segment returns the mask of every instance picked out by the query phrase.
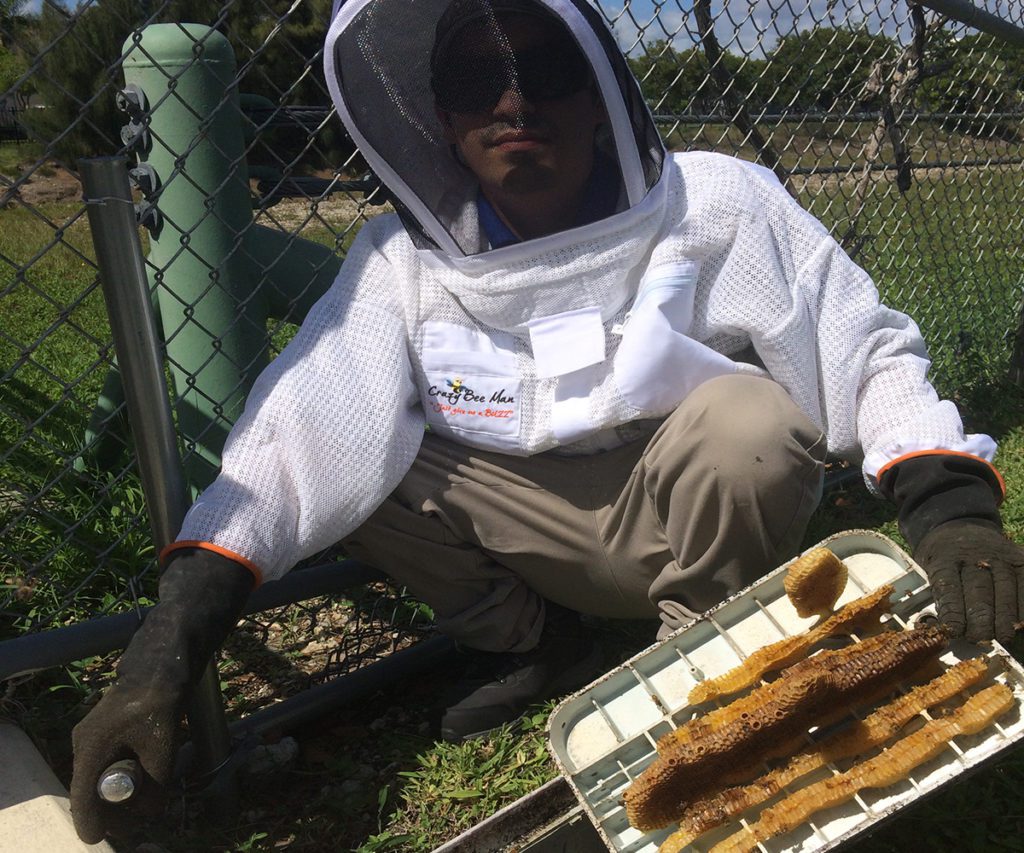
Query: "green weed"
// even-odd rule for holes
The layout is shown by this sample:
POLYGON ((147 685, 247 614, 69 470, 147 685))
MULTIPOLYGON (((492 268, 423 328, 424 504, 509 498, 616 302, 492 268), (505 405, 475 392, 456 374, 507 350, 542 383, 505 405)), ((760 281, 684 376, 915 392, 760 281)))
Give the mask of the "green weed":
POLYGON ((389 834, 410 838, 423 834, 428 846, 408 846, 409 851, 430 850, 441 839, 451 837, 471 827, 503 806, 528 793, 555 776, 556 772, 546 750, 544 726, 551 707, 530 714, 487 738, 462 744, 437 743, 428 751, 417 755, 417 769, 398 773, 405 782, 401 792, 402 807, 388 827, 389 834))

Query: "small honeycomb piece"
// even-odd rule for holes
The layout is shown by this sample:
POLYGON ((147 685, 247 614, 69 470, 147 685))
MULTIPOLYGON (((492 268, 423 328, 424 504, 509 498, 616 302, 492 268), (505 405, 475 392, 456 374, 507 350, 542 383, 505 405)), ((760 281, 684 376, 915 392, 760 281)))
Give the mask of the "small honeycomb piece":
POLYGON ((978 682, 987 674, 988 666, 982 657, 960 662, 927 683, 916 687, 876 710, 862 720, 793 756, 785 765, 767 772, 749 784, 729 788, 694 802, 682 817, 679 829, 666 839, 659 848, 659 853, 679 853, 703 834, 735 818, 747 809, 761 804, 782 791, 784 787, 831 762, 861 754, 882 745, 922 711, 946 701, 978 682))
POLYGON ((712 853, 747 853, 756 849, 759 843, 797 828, 815 813, 850 800, 860 791, 867 788, 884 788, 902 780, 915 768, 939 754, 954 736, 976 734, 1016 706, 1012 690, 1004 684, 995 684, 980 691, 947 716, 931 720, 915 732, 907 735, 876 756, 856 764, 847 771, 800 789, 764 811, 756 822, 727 838, 712 848, 712 853))
POLYGON ((839 709, 852 707, 883 684, 891 687, 938 655, 946 645, 946 635, 940 628, 928 627, 891 633, 838 650, 822 652, 784 671, 763 703, 753 706, 740 702, 738 710, 723 717, 720 726, 696 739, 671 745, 624 792, 626 812, 631 825, 642 831, 660 828, 678 820, 692 802, 717 790, 736 768, 744 768, 752 775, 761 761, 839 709))
POLYGON ((891 606, 890 597, 895 589, 888 583, 867 595, 850 602, 828 618, 801 634, 781 640, 756 650, 743 663, 721 675, 703 681, 693 687, 688 696, 689 704, 697 704, 739 691, 756 683, 765 673, 780 669, 800 659, 817 643, 829 637, 866 630, 877 625, 882 615, 889 612, 891 606))
POLYGON ((808 617, 818 615, 824 616, 832 613, 836 602, 847 584, 848 572, 846 564, 827 548, 815 548, 796 559, 787 570, 783 583, 786 594, 800 617, 808 617))

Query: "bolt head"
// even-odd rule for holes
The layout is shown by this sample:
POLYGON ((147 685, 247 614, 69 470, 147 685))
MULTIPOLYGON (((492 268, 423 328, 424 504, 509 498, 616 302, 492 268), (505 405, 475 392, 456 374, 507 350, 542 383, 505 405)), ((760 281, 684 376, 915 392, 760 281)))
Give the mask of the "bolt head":
POLYGON ((100 798, 107 802, 114 803, 120 803, 130 798, 135 793, 135 781, 132 775, 122 770, 118 770, 102 777, 98 782, 97 789, 100 798))

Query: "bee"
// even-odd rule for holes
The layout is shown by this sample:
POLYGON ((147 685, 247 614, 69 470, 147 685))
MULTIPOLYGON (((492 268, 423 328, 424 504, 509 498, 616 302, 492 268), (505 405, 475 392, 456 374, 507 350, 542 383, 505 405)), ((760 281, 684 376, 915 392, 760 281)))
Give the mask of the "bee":
POLYGON ((457 377, 454 381, 450 380, 446 380, 447 385, 452 388, 453 391, 458 392, 462 385, 462 379, 457 377))

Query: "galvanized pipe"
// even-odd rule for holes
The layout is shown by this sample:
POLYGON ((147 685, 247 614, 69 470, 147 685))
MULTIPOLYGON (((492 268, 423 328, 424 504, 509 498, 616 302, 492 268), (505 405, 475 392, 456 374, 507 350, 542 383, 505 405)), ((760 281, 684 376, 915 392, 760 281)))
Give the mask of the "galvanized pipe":
POLYGON ((1004 40, 1017 46, 1024 46, 1024 29, 976 6, 966 0, 917 0, 921 5, 975 29, 1004 40))
POLYGON ((138 238, 135 210, 124 156, 83 159, 78 162, 85 195, 85 202, 111 327, 139 461, 139 470, 155 543, 158 549, 173 541, 180 529, 188 504, 163 367, 162 345, 155 326, 144 258, 138 238))
MULTIPOLYGON (((79 160, 79 167, 100 278, 126 398, 144 494, 152 526, 154 545, 160 550, 175 539, 189 504, 186 492, 163 367, 162 348, 156 329, 125 157, 119 156, 79 160)), ((230 753, 230 742, 216 668, 211 660, 203 674, 187 713, 201 771, 218 766, 230 753)), ((220 791, 223 806, 232 799, 232 791, 220 791)))

